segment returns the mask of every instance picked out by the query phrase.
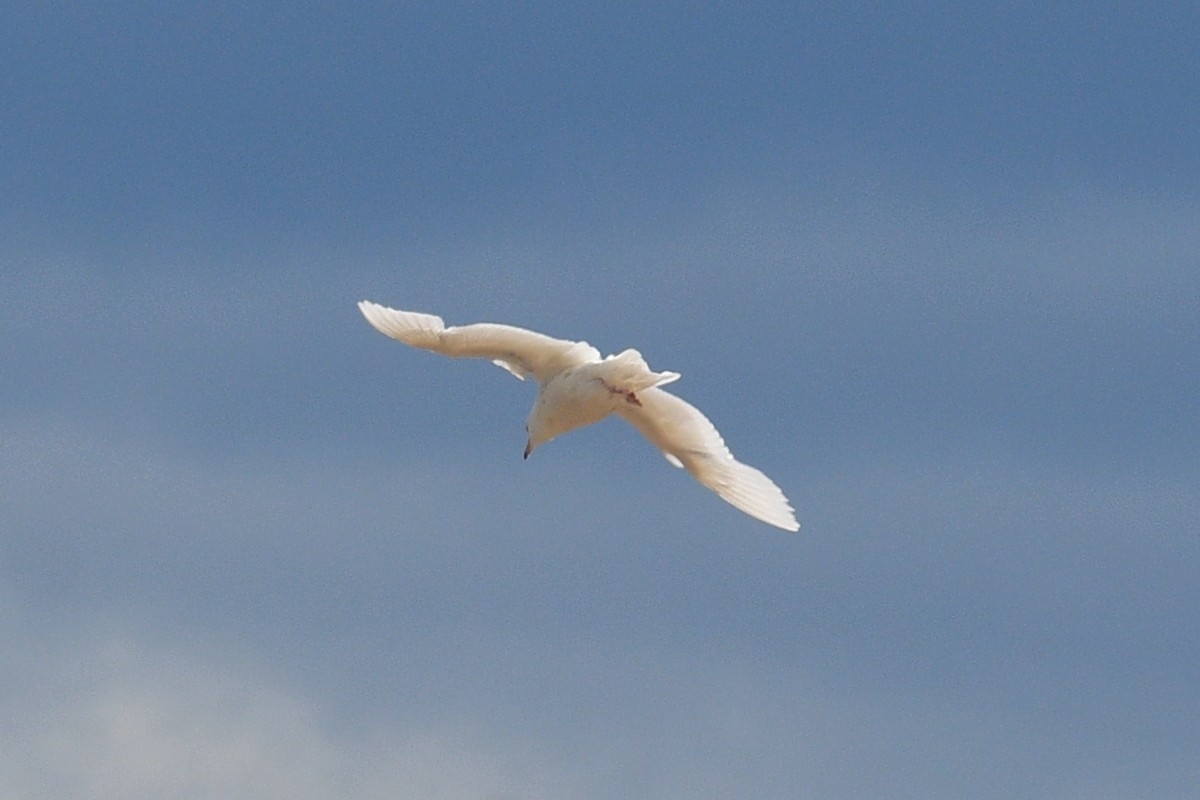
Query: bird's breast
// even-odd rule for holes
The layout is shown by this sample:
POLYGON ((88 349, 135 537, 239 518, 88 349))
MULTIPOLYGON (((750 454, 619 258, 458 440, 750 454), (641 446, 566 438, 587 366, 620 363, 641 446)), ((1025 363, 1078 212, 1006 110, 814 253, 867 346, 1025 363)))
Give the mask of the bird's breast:
POLYGON ((583 370, 568 370, 550 382, 543 390, 543 401, 549 413, 574 427, 595 423, 611 413, 615 406, 613 396, 605 386, 603 381, 583 370))

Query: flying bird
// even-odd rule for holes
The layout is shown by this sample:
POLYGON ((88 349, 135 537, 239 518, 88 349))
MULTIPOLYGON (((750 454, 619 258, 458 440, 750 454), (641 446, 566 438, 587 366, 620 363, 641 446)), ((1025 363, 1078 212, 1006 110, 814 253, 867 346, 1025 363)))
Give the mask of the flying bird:
POLYGON ((735 459, 712 423, 697 408, 660 388, 681 378, 677 372, 653 372, 637 349, 604 357, 588 343, 562 340, 514 326, 484 323, 448 327, 435 315, 393 309, 364 300, 357 305, 368 322, 380 332, 408 345, 453 357, 486 358, 521 380, 532 376, 540 386, 527 420, 526 460, 535 448, 568 432, 617 414, 638 429, 673 465, 683 469, 730 504, 760 521, 792 532, 800 529, 792 508, 782 491, 764 473, 735 459))

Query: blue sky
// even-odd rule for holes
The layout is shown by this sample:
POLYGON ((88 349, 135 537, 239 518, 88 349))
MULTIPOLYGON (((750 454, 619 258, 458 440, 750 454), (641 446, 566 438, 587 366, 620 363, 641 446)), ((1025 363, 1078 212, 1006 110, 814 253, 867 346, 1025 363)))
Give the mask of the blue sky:
POLYGON ((1175 797, 1195 789, 1200 707, 1200 313, 1200 14, 1139 4, 673 4, 181 5, 126 2, 93 6, 11 3, 0 31, 0 370, 0 626, 9 645, 0 656, 0 788, 7 797, 571 798, 794 797, 1175 797), (609 420, 520 459, 531 389, 492 367, 413 352, 374 333, 354 308, 360 298, 443 315, 449 322, 504 321, 590 342, 606 353, 637 346, 655 368, 682 372, 676 391, 710 415, 738 456, 770 474, 792 499, 804 529, 790 536, 746 518, 669 466, 627 426, 609 420))

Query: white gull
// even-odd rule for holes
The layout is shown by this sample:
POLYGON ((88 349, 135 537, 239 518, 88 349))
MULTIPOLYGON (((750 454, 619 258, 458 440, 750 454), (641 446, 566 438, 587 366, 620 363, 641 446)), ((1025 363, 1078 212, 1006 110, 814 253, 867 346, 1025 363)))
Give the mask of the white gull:
POLYGON ((409 345, 454 357, 488 358, 521 380, 533 375, 540 386, 526 425, 528 436, 525 458, 539 445, 615 413, 637 428, 674 466, 686 469, 696 480, 745 513, 768 524, 793 532, 800 528, 785 494, 762 472, 736 460, 711 422, 694 406, 659 388, 680 378, 676 372, 653 372, 636 349, 603 358, 589 343, 562 340, 513 326, 485 323, 448 327, 435 315, 393 309, 365 300, 358 307, 370 324, 384 334, 409 345))

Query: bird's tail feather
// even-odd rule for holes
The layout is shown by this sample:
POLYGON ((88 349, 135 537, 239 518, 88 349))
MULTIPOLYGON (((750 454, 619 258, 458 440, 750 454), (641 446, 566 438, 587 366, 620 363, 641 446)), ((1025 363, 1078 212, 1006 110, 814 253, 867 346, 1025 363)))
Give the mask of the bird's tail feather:
POLYGON ((624 389, 636 392, 671 383, 681 377, 679 373, 667 371, 663 372, 653 372, 638 350, 628 349, 619 354, 610 356, 605 359, 609 370, 608 380, 624 389))

